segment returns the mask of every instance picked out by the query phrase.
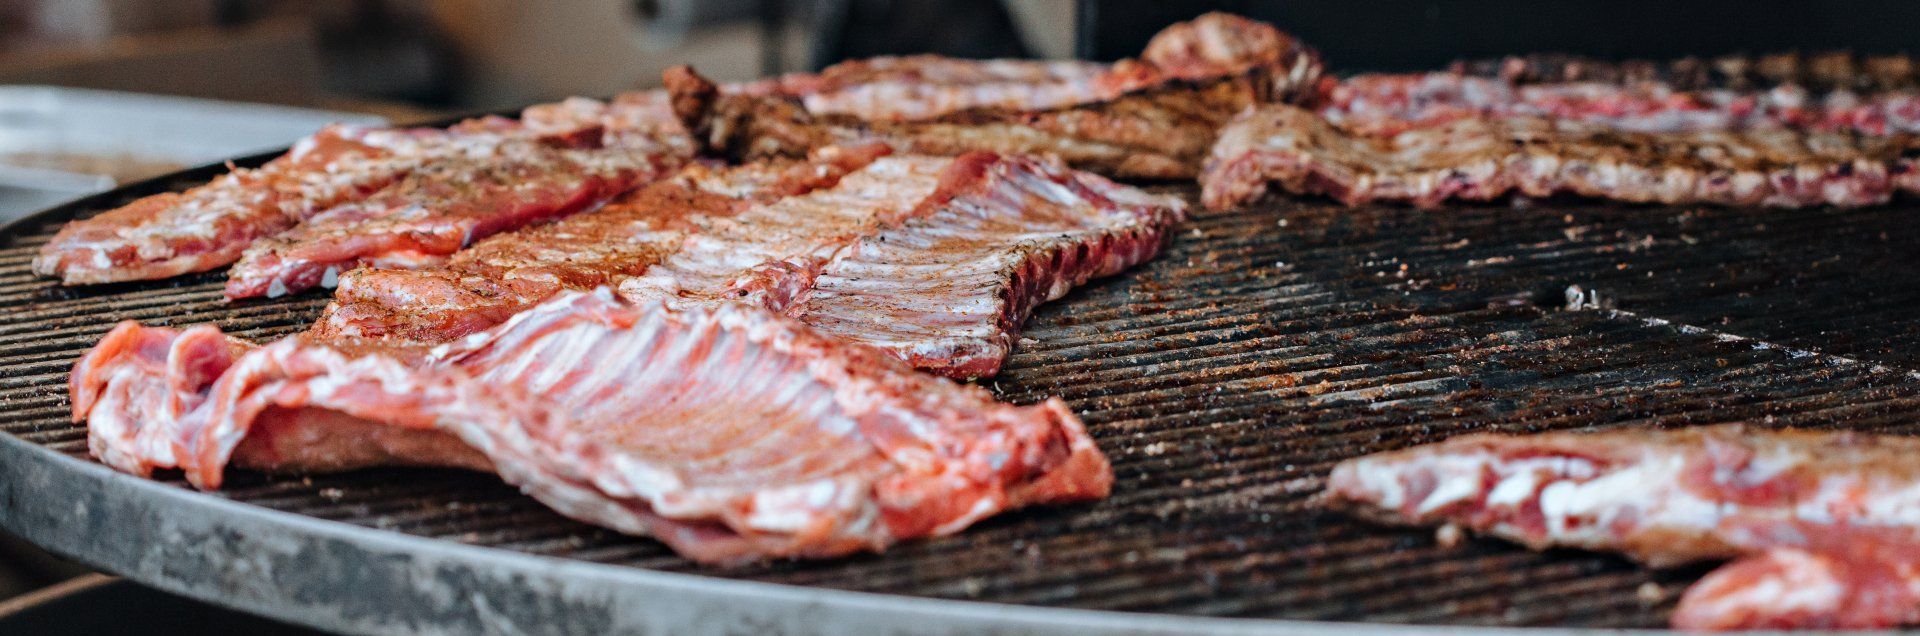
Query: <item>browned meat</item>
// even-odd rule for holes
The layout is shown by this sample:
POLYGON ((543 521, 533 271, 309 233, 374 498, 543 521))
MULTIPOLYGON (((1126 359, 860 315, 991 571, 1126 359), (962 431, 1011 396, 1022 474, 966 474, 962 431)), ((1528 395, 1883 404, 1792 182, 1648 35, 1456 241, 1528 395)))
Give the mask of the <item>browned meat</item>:
POLYGON ((1632 133, 1575 121, 1530 117, 1473 117, 1385 136, 1370 136, 1343 130, 1310 111, 1272 103, 1246 112, 1223 130, 1201 178, 1206 205, 1224 209, 1258 200, 1272 184, 1292 193, 1329 195, 1351 206, 1380 201, 1435 207, 1449 200, 1490 200, 1517 194, 1539 198, 1562 193, 1627 201, 1787 207, 1822 205, 1859 206, 1885 203, 1898 191, 1920 191, 1920 175, 1914 170, 1915 136, 1872 137, 1775 129, 1725 133, 1632 133))
POLYGON ((1139 60, 1124 61, 1099 73, 1087 66, 1044 63, 978 62, 925 58, 866 61, 808 78, 794 78, 722 91, 685 68, 669 72, 668 87, 676 94, 676 109, 703 142, 716 151, 735 158, 798 156, 823 145, 879 141, 908 152, 953 155, 971 151, 1054 154, 1074 167, 1112 176, 1143 178, 1192 178, 1220 126, 1249 105, 1274 99, 1298 99, 1311 94, 1320 72, 1317 54, 1270 26, 1223 14, 1212 14, 1168 29, 1156 37, 1139 60), (1023 81, 1036 77, 1054 78, 1034 85, 1023 81))
POLYGON ((1022 407, 996 403, 985 390, 917 373, 885 352, 821 335, 790 319, 738 304, 682 311, 628 304, 604 292, 562 294, 502 325, 412 359, 371 349, 344 350, 297 337, 247 351, 205 326, 183 332, 124 324, 79 362, 73 375, 75 417, 90 422, 90 445, 104 462, 136 474, 178 466, 197 487, 218 488, 227 466, 306 471, 398 464, 441 465, 493 471, 561 513, 632 534, 656 537, 694 560, 726 562, 775 557, 822 557, 884 548, 898 541, 949 534, 1006 509, 1105 497, 1112 471, 1077 419, 1058 400, 1022 407), (151 442, 171 439, 182 452, 151 442))
POLYGON ((681 171, 676 177, 646 186, 601 208, 545 225, 491 237, 455 254, 444 265, 419 269, 362 268, 342 275, 335 299, 311 332, 318 339, 361 338, 436 343, 490 327, 560 291, 612 286, 639 274, 678 249, 705 224, 755 206, 833 186, 846 174, 860 169, 887 151, 885 147, 834 148, 819 151, 811 161, 783 163, 759 163, 721 169, 697 164, 681 171))
POLYGON ((1375 519, 1404 524, 1452 524, 1537 548, 1568 547, 1618 552, 1655 566, 1744 557, 1690 589, 1674 621, 1684 627, 1885 627, 1920 618, 1920 575, 1920 471, 1910 459, 1920 450, 1920 439, 1847 433, 1771 432, 1728 426, 1661 431, 1620 431, 1594 434, 1474 435, 1405 450, 1366 456, 1339 464, 1329 478, 1325 502, 1375 519))

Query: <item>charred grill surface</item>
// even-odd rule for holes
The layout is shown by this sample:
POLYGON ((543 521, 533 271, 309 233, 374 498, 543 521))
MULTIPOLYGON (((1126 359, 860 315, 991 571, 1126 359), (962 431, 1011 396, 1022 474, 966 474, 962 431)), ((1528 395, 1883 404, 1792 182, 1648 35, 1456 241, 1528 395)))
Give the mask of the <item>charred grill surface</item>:
MULTIPOLYGON (((1476 432, 1730 423, 1920 433, 1920 273, 1911 207, 1852 210, 1757 211, 1571 204, 1448 209, 1344 208, 1325 201, 1269 201, 1250 211, 1196 212, 1161 259, 1043 306, 991 389, 1017 403, 1065 397, 1115 464, 1115 493, 1100 503, 996 517, 958 536, 897 547, 883 555, 726 568, 695 566, 656 543, 568 521, 487 475, 427 470, 368 471, 306 478, 235 472, 218 496, 327 519, 509 550, 650 568, 840 588, 1042 605, 1196 614, 1429 623, 1660 627, 1693 571, 1649 572, 1614 557, 1562 551, 1538 554, 1490 540, 1440 548, 1429 532, 1375 527, 1317 509, 1309 499, 1338 459, 1476 432)), ((174 327, 211 321, 232 335, 261 340, 306 329, 328 300, 321 294, 228 304, 219 274, 92 288, 64 288, 28 272, 31 257, 64 218, 16 226, 0 263, 0 431, 84 459, 85 430, 67 422, 66 372, 75 358, 122 318, 174 327)), ((125 201, 102 197, 82 209, 105 209, 125 201)), ((192 178, 147 188, 183 188, 192 178)))

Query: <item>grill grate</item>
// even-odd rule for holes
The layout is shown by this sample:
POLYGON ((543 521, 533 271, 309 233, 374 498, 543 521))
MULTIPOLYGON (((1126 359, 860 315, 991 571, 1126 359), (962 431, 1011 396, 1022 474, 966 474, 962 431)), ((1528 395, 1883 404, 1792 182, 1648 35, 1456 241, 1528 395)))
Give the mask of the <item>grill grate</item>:
MULTIPOLYGON (((804 585, 1028 604, 1191 614, 1430 623, 1658 627, 1694 571, 1648 572, 1613 557, 1573 552, 1534 553, 1488 540, 1441 549, 1425 531, 1374 528, 1316 510, 1309 500, 1333 462, 1353 455, 1438 440, 1466 431, 1693 425, 1743 420, 1779 425, 1912 431, 1920 421, 1920 289, 1914 289, 1920 236, 1899 230, 1910 208, 1851 211, 1744 211, 1590 206, 1478 207, 1438 213, 1399 209, 1348 210, 1310 202, 1270 204, 1249 212, 1200 213, 1161 260, 1045 306, 1003 374, 987 384, 1011 401, 1066 397, 1114 461, 1118 481, 1112 498, 1093 505, 1009 513, 952 538, 900 546, 886 555, 717 569, 688 564, 659 545, 562 519, 489 476, 430 470, 385 470, 307 477, 236 473, 218 496, 312 516, 448 540, 559 557, 804 585), (1602 309, 1565 311, 1563 289, 1574 284, 1598 291, 1602 309)), ((62 289, 27 272, 27 261, 58 223, 17 225, 0 264, 0 430, 76 457, 85 457, 84 430, 66 422, 65 373, 72 360, 119 319, 179 325, 210 321, 246 338, 266 339, 302 330, 326 302, 323 295, 230 304, 220 299, 220 275, 86 289, 62 289)), ((188 184, 178 181, 133 189, 127 195, 188 184)))

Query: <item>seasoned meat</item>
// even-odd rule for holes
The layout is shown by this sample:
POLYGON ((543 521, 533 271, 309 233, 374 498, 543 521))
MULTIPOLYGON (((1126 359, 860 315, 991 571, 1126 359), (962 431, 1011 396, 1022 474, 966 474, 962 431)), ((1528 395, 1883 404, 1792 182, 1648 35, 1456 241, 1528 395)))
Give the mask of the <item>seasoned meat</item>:
POLYGON ((1218 128, 1247 106, 1265 101, 1302 99, 1312 94, 1321 71, 1316 53, 1270 26, 1224 14, 1211 14, 1164 30, 1138 59, 1124 61, 1097 73, 1087 65, 961 61, 926 57, 862 62, 829 70, 817 77, 790 77, 774 82, 723 89, 684 68, 668 71, 667 84, 676 97, 676 110, 705 145, 717 153, 734 158, 797 156, 824 145, 883 141, 905 152, 952 155, 979 150, 1007 154, 1053 154, 1076 168, 1112 176, 1142 178, 1193 178, 1218 128), (1018 80, 1036 77, 1054 78, 1034 85, 1018 80))
MULTIPOLYGON (((385 215, 416 219, 416 230, 438 245, 458 226, 483 231, 495 223, 461 221, 487 210, 503 218, 517 218, 575 198, 581 182, 605 182, 604 172, 641 180, 685 161, 693 151, 691 140, 672 115, 665 92, 624 94, 609 104, 581 99, 527 108, 523 123, 491 117, 467 121, 448 129, 372 129, 334 125, 297 144, 289 153, 255 170, 239 169, 185 193, 152 195, 95 217, 72 221, 44 247, 33 265, 37 274, 61 278, 68 285, 162 278, 215 269, 234 263, 254 244, 317 220, 337 225, 385 215), (558 169, 577 173, 537 192, 505 192, 495 181, 548 174, 558 169), (567 154, 559 148, 575 148, 576 157, 556 159, 530 149, 549 148, 548 154, 567 154), (576 149, 603 146, 596 154, 576 149), (445 214, 429 207, 458 208, 445 214)), ((338 236, 302 255, 294 243, 332 233, 320 227, 308 237, 271 248, 232 290, 236 296, 265 295, 278 283, 289 292, 323 278, 327 267, 344 268, 349 262, 305 264, 307 257, 341 258, 340 254, 368 251, 340 248, 338 236), (291 249, 291 259, 277 257, 291 249)), ((417 255, 374 250, 362 256, 402 259, 417 255)))
POLYGON ((1463 118, 1443 125, 1376 137, 1346 130, 1307 110, 1273 103, 1246 112, 1223 130, 1201 178, 1207 206, 1223 209, 1257 200, 1274 184, 1291 193, 1329 195, 1351 206, 1380 201, 1436 207, 1450 200, 1492 200, 1516 194, 1539 198, 1562 193, 1632 202, 1687 203, 1781 207, 1874 205, 1887 202, 1896 191, 1920 191, 1920 176, 1914 171, 1915 136, 1872 137, 1775 129, 1724 133, 1630 133, 1575 121, 1520 116, 1463 118))
POLYGON ((832 148, 822 149, 809 161, 751 164, 733 167, 689 166, 674 177, 643 187, 600 208, 552 223, 491 237, 453 255, 444 265, 417 269, 362 268, 343 274, 335 298, 311 333, 321 339, 358 338, 437 343, 490 327, 562 290, 586 291, 601 286, 615 286, 678 251, 701 227, 749 208, 828 187, 887 152, 886 147, 832 148))

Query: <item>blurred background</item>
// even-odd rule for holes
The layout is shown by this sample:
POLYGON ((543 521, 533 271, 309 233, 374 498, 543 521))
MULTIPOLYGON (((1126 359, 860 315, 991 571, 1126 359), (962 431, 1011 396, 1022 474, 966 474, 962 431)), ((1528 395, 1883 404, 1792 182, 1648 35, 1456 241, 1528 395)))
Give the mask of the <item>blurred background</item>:
MULTIPOLYGON (((1748 0, 1617 0, 1576 4, 1522 0, 1371 0, 1356 2, 1253 0, 550 0, 0 0, 0 221, 121 183, 286 144, 330 120, 420 122, 579 95, 598 96, 655 85, 665 67, 688 62, 715 79, 730 80, 816 69, 844 59, 887 54, 938 53, 957 56, 1114 59, 1134 55, 1156 30, 1208 10, 1226 9, 1271 22, 1319 48, 1335 72, 1440 68, 1451 60, 1533 52, 1568 52, 1613 59, 1848 49, 1865 53, 1906 53, 1916 42, 1909 26, 1920 23, 1920 1, 1856 0, 1845 4, 1748 0)), ((104 601, 150 633, 201 631, 208 625, 287 631, 228 619, 182 600, 112 581, 0 534, 0 627, 22 625, 20 616, 66 609, 88 616, 104 601), (172 621, 134 618, 133 608, 150 608, 172 621)))

